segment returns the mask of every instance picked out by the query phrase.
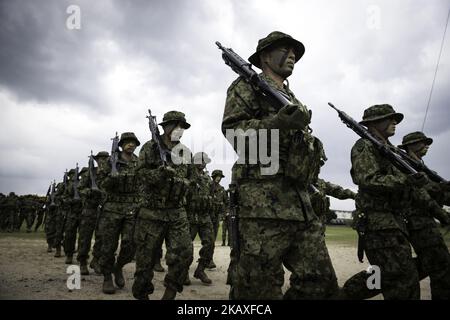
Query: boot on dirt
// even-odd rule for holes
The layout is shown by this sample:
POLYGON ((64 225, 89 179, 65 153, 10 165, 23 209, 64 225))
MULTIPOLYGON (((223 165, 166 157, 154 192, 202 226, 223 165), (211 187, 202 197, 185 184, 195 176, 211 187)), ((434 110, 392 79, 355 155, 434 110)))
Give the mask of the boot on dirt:
POLYGON ((85 261, 80 261, 80 274, 83 275, 89 275, 89 269, 88 271, 87 261, 83 260, 85 261))
POLYGON ((208 269, 215 269, 217 267, 213 260, 212 259, 208 265, 208 269))
POLYGON ((56 246, 56 251, 54 257, 61 257, 61 246, 56 246))
POLYGON ((112 276, 111 274, 104 274, 104 280, 102 289, 103 293, 108 294, 114 294, 115 292, 115 288, 113 283, 112 276))
POLYGON ((199 263, 197 268, 194 273, 194 277, 201 280, 201 282, 207 284, 211 284, 212 282, 208 277, 204 271, 205 270, 205 266, 204 263, 199 263))
POLYGON ((68 264, 69 265, 73 263, 73 256, 72 254, 68 254, 66 257, 65 264, 68 264))
POLYGON ((164 272, 165 270, 161 264, 161 260, 160 259, 157 261, 156 262, 154 266, 153 269, 155 272, 164 272))
POLYGON ((114 265, 113 274, 114 272, 114 281, 117 286, 117 287, 122 288, 125 286, 125 280, 123 275, 122 266, 116 265, 114 265))
POLYGON ((52 247, 49 243, 48 245, 47 252, 50 253, 52 252, 52 247))
POLYGON ((190 274, 187 274, 185 280, 183 284, 184 285, 186 286, 191 285, 191 281, 189 275, 190 274))
POLYGON ((176 296, 177 292, 174 290, 168 287, 166 287, 165 291, 161 299, 162 300, 174 300, 176 296))

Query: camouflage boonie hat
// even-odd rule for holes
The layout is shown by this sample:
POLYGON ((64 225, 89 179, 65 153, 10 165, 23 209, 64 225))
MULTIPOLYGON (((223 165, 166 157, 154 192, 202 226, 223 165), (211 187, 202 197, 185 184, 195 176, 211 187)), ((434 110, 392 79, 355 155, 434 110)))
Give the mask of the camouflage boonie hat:
POLYGON ((220 175, 223 179, 225 176, 223 174, 222 170, 213 170, 211 176, 214 177, 218 175, 220 175))
POLYGON ((70 169, 68 172, 68 176, 71 176, 75 174, 76 170, 74 169, 70 169))
POLYGON ((133 132, 125 132, 121 134, 120 140, 118 144, 121 147, 123 143, 127 140, 131 140, 135 141, 137 147, 138 146, 140 145, 140 141, 137 138, 133 132))
POLYGON ((403 114, 395 112, 395 111, 391 105, 387 104, 383 104, 379 105, 374 105, 364 110, 363 119, 363 120, 359 122, 362 125, 366 125, 367 123, 393 117, 397 122, 398 123, 399 123, 403 120, 404 116, 403 114))
POLYGON ((425 142, 425 144, 430 145, 433 143, 433 139, 426 136, 423 132, 417 131, 418 132, 413 132, 408 134, 404 136, 402 140, 402 144, 398 146, 399 148, 406 149, 407 146, 418 142, 425 142))
POLYGON ((88 171, 88 167, 84 167, 79 171, 79 175, 81 175, 86 172, 88 171))
POLYGON ((193 163, 195 164, 199 164, 203 163, 207 164, 211 162, 211 160, 205 152, 197 152, 193 157, 193 163))
POLYGON ((191 125, 187 122, 185 118, 185 114, 183 112, 175 111, 168 111, 170 112, 166 112, 163 117, 163 120, 159 125, 163 126, 171 122, 180 122, 182 125, 184 129, 188 129, 191 125))
POLYGON ((276 44, 279 44, 285 42, 289 44, 293 45, 294 50, 295 54, 295 62, 297 62, 303 55, 305 51, 304 45, 299 41, 293 38, 290 35, 277 31, 272 32, 266 37, 259 40, 257 45, 256 52, 249 57, 249 62, 255 66, 261 69, 260 57, 260 53, 266 49, 276 44))
POLYGON ((106 151, 101 151, 97 153, 93 158, 96 160, 100 158, 105 158, 109 157, 109 153, 106 151))

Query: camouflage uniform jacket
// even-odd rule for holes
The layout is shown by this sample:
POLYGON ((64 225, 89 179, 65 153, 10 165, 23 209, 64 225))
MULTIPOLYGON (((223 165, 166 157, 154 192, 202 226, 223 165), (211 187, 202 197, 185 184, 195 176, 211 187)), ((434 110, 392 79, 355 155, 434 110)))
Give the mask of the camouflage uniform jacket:
POLYGON ((219 220, 223 220, 225 216, 225 213, 229 204, 228 195, 224 187, 217 183, 213 181, 212 184, 211 188, 212 198, 212 213, 218 216, 219 220))
MULTIPOLYGON (((357 201, 357 206, 361 211, 367 215, 367 230, 399 229, 406 232, 406 226, 403 214, 405 210, 404 205, 405 193, 408 188, 406 175, 396 168, 387 158, 383 157, 370 141, 363 139, 359 139, 352 148, 351 153, 351 159, 352 163, 351 174, 354 183, 359 186, 357 201)), ((390 142, 387 147, 391 147, 390 142)))
POLYGON ((107 193, 107 199, 105 204, 105 208, 108 204, 110 210, 114 211, 114 203, 118 203, 122 204, 127 203, 134 206, 138 201, 136 176, 135 172, 138 162, 138 157, 133 154, 130 161, 126 161, 122 159, 122 154, 120 151, 119 156, 119 160, 117 164, 118 175, 115 177, 110 176, 111 168, 106 172, 104 177, 99 183, 99 187, 107 193))
POLYGON ((185 197, 188 187, 189 181, 187 180, 188 174, 188 163, 190 162, 191 152, 187 147, 180 143, 172 148, 166 147, 174 153, 169 157, 167 165, 175 170, 174 176, 171 178, 166 177, 162 169, 163 164, 155 141, 151 140, 145 143, 140 150, 138 166, 136 172, 138 179, 138 187, 140 199, 140 205, 139 218, 152 220, 169 221, 180 218, 172 215, 182 215, 187 216, 185 210, 166 210, 169 209, 178 209, 183 207, 186 203, 185 197), (179 157, 176 162, 172 161, 172 157, 179 157))
POLYGON ((355 193, 349 189, 345 189, 340 186, 324 180, 319 178, 318 177, 316 181, 313 185, 317 188, 317 191, 310 191, 311 201, 316 214, 320 215, 320 214, 328 212, 330 207, 330 201, 328 195, 341 200, 350 199, 355 199, 355 193))
POLYGON ((188 216, 190 223, 205 223, 211 219, 211 213, 213 201, 212 193, 211 192, 212 182, 211 178, 204 170, 200 171, 193 165, 190 167, 189 180, 189 191, 187 195, 187 205, 186 207, 188 216))
MULTIPOLYGON (((232 170, 232 181, 236 181, 239 186, 239 202, 247 205, 253 209, 245 211, 249 218, 262 218, 303 221, 315 219, 306 187, 314 180, 320 160, 319 144, 306 128, 302 130, 290 130, 279 127, 279 167, 275 174, 271 175, 261 174, 261 168, 267 168, 271 165, 262 165, 258 155, 257 164, 251 164, 247 159, 245 164, 235 163, 232 170), (255 186, 254 181, 260 181, 259 187, 255 186), (268 205, 274 210, 265 210, 268 205), (250 184, 243 186, 247 180, 250 184)), ((267 101, 239 76, 228 89, 222 124, 222 131, 226 137, 228 129, 248 131, 250 129, 269 129, 269 122, 279 111, 267 101)), ((287 86, 281 88, 270 78, 263 74, 259 75, 267 81, 270 86, 282 92, 289 97, 291 101, 304 107, 287 86)), ((249 147, 246 142, 245 150, 238 150, 238 143, 232 146, 238 154, 248 154, 249 147)), ((267 140, 270 144, 270 136, 271 130, 268 130, 267 140)), ((269 144, 267 154, 273 154, 269 144)))
MULTIPOLYGON (((106 193, 100 190, 98 191, 92 190, 91 185, 91 180, 89 171, 87 171, 82 174, 78 189, 83 203, 84 208, 96 209, 102 201, 106 199, 106 193)), ((101 181, 101 176, 100 176, 98 168, 96 166, 95 170, 97 187, 101 181)))

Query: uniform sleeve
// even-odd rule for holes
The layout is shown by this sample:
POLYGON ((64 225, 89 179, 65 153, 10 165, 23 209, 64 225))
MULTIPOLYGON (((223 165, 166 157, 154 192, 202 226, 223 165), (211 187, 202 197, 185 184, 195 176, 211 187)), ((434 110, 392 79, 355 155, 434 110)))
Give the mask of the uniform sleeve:
POLYGON ((406 186, 406 176, 396 169, 391 166, 392 170, 388 170, 380 165, 380 161, 378 151, 367 141, 360 139, 351 150, 351 157, 352 167, 351 171, 353 182, 363 189, 374 192, 386 193, 399 191, 406 186))
POLYGON ((159 168, 161 164, 156 160, 156 156, 152 147, 152 143, 146 142, 140 151, 137 165, 136 170, 136 174, 139 178, 140 183, 150 184, 154 185, 160 182, 163 178, 161 170, 159 168))
POLYGON ((323 180, 323 184, 324 188, 323 191, 328 195, 341 200, 350 199, 354 199, 355 197, 355 193, 349 189, 345 189, 342 187, 336 184, 323 180))

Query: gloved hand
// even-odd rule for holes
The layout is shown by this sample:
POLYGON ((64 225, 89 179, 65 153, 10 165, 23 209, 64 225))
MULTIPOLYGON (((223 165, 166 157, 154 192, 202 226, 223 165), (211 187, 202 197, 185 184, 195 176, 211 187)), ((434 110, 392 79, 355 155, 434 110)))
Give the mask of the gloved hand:
POLYGON ((161 166, 160 168, 162 175, 166 178, 173 178, 175 175, 176 174, 176 170, 173 168, 169 166, 161 166))
POLYGON ((428 178, 425 173, 421 172, 419 172, 412 174, 408 175, 407 180, 408 182, 414 186, 418 187, 422 187, 428 183, 429 182, 428 178))
POLYGON ((307 109, 302 105, 294 104, 292 105, 287 105, 281 108, 278 112, 273 118, 275 126, 280 129, 282 128, 285 129, 304 129, 310 122, 310 118, 311 118, 310 114, 307 109))

